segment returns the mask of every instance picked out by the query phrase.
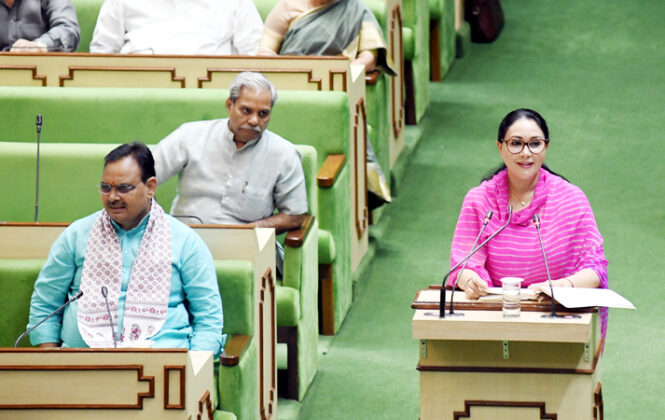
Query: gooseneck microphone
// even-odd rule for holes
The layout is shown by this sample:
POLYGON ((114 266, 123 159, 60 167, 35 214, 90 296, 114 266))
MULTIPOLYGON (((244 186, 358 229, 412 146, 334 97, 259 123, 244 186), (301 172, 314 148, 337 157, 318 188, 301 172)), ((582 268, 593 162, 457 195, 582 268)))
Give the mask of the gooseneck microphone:
MULTIPOLYGON (((466 267, 470 258, 466 258, 464 264, 458 273, 458 274, 452 287, 450 301, 450 306, 449 315, 455 315, 454 310, 454 295, 455 289, 460 279, 462 274, 466 267)), ((493 215, 493 211, 489 210, 485 218, 481 228, 471 248, 472 251, 476 246, 484 230, 488 223, 491 219, 493 215)))
MULTIPOLYGON (((463 259, 458 262, 455 266, 450 269, 443 279, 440 295, 440 311, 439 315, 441 319, 445 317, 445 285, 449 275, 461 265, 466 263, 474 254, 488 243, 492 239, 505 229, 510 223, 512 218, 512 205, 509 205, 508 210, 508 217, 506 223, 502 226, 479 245, 475 248, 463 259)), ((451 300, 451 315, 453 313, 452 310, 453 305, 451 300)), ((451 294, 451 298, 452 300, 452 292, 451 294)))
POLYGON ((78 299, 83 295, 83 291, 79 291, 78 293, 63 303, 61 306, 51 313, 41 321, 20 335, 14 344, 15 349, 24 337, 35 329, 53 316, 61 311, 68 305, 78 299))
POLYGON ((102 285, 101 290, 101 294, 103 295, 107 311, 108 317, 109 315, 109 324, 111 329, 114 347, 115 348, 117 348, 117 341, 115 331, 113 325, 113 318, 112 318, 109 304, 108 299, 108 291, 106 287, 102 285))
POLYGON ((35 211, 34 220, 35 224, 38 220, 39 202, 39 194, 40 172, 40 141, 42 125, 42 115, 38 114, 36 117, 37 146, 36 165, 36 184, 35 207, 35 211))

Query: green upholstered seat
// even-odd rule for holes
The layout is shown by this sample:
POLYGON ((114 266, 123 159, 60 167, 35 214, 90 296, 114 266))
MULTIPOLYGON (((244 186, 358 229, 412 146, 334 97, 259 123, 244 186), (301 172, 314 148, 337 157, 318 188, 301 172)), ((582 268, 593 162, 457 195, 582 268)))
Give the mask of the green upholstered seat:
MULTIPOLYGON (((0 293, 0 347, 12 347, 19 335, 25 331, 28 321, 30 302, 34 283, 45 260, 25 259, 4 259, 0 257, 0 289, 11 293, 0 293)), ((258 389, 256 353, 256 344, 252 338, 247 349, 241 354, 238 366, 219 366, 218 388, 220 395, 218 409, 215 414, 215 419, 254 419, 258 409, 258 389)), ((224 309, 224 332, 229 335, 246 335, 253 336, 253 292, 253 267, 249 261, 228 261, 215 261, 219 287, 224 309)), ((25 337, 20 343, 20 347, 30 347, 29 337, 25 337)))

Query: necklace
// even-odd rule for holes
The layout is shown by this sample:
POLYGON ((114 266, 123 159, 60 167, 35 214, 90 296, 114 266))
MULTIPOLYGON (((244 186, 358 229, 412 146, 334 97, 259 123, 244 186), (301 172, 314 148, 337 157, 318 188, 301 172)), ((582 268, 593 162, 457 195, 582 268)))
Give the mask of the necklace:
POLYGON ((518 199, 515 195, 511 193, 510 195, 511 201, 521 205, 523 209, 524 208, 527 207, 530 201, 530 197, 526 200, 522 200, 518 199))

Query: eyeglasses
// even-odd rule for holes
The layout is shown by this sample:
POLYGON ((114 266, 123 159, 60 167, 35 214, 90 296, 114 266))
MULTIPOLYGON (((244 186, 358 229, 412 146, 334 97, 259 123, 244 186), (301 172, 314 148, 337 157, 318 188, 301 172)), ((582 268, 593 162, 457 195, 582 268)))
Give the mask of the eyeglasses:
POLYGON ((505 141, 508 151, 514 154, 518 154, 522 152, 525 146, 528 148, 531 153, 537 154, 543 152, 550 140, 539 137, 532 137, 526 141, 520 137, 511 137, 505 141))
POLYGON ((111 193, 114 188, 118 194, 127 194, 134 190, 138 185, 133 185, 124 183, 120 184, 114 186, 103 182, 98 183, 98 190, 100 194, 106 195, 111 193))

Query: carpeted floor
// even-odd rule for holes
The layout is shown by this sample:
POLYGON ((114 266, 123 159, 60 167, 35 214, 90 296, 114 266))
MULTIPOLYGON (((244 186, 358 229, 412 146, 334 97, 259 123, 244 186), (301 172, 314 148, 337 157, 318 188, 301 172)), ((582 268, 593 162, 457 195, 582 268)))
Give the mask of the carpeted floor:
POLYGON ((488 45, 474 44, 468 57, 458 60, 442 83, 430 84, 432 103, 422 126, 424 134, 394 203, 390 206, 384 223, 388 224, 346 322, 321 359, 318 374, 300 410, 300 419, 418 419, 417 342, 411 338, 411 301, 417 290, 440 281, 441 274, 447 269, 452 234, 464 194, 479 182, 480 176, 500 163, 495 143, 498 124, 505 114, 516 107, 536 108, 549 122, 551 141, 546 163, 585 191, 593 207, 609 259, 610 287, 630 299, 639 310, 611 310, 602 374, 606 419, 663 419, 664 409, 665 339, 658 326, 665 318, 665 297, 661 265, 665 251, 665 174, 661 133, 665 132, 665 24, 665 3, 658 0, 635 2, 623 0, 502 0, 507 24, 498 41, 488 45))

